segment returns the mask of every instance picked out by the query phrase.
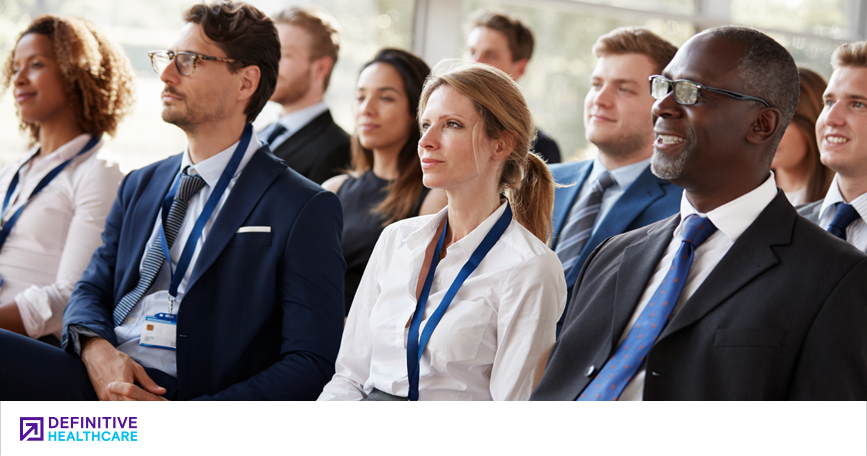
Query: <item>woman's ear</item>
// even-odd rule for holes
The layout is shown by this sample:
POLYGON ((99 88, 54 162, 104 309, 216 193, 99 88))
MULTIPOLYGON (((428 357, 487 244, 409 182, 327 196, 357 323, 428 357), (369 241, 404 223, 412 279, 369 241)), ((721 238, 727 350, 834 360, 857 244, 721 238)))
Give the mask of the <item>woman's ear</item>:
POLYGON ((509 132, 503 132, 502 137, 495 141, 495 147, 492 155, 492 159, 497 160, 505 160, 511 153, 514 149, 516 141, 514 135, 509 132))

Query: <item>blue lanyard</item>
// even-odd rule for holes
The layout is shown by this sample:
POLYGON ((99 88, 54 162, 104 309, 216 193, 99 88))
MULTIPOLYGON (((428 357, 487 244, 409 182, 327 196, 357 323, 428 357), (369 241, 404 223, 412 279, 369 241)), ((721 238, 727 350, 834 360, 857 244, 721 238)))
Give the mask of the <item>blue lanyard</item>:
MULTIPOLYGON (((97 136, 92 136, 91 138, 80 152, 71 158, 56 167, 47 174, 37 185, 27 199, 27 200, 0 229, 0 250, 1 250, 24 208, 29 204, 38 193, 42 190, 73 160, 91 150, 101 139, 97 136)), ((31 160, 27 160, 18 170, 9 185, 3 203, 2 210, 0 210, 0 217, 6 214, 6 210, 10 202, 12 195, 17 187, 19 180, 20 170, 31 160)))
POLYGON ((438 324, 465 280, 471 275, 483 259, 500 238, 510 224, 512 217, 512 211, 508 203, 506 209, 492 228, 487 234, 460 271, 439 305, 429 319, 419 341, 419 330, 422 318, 442 249, 447 229, 448 217, 446 217, 441 235, 438 241, 424 285, 422 290, 410 325, 407 346, 407 363, 409 387, 409 400, 418 401, 419 365, 420 360, 432 333, 438 324))
POLYGON ((251 139, 252 131, 252 124, 247 123, 239 143, 199 216, 184 246, 176 270, 172 271, 172 265, 170 253, 164 230, 166 219, 179 186, 181 171, 177 175, 173 186, 162 202, 162 222, 159 228, 159 233, 163 253, 168 263, 171 280, 168 292, 169 296, 169 314, 172 314, 173 305, 177 295, 178 288, 188 268, 195 249, 204 227, 210 218, 234 175, 243 157, 251 139))

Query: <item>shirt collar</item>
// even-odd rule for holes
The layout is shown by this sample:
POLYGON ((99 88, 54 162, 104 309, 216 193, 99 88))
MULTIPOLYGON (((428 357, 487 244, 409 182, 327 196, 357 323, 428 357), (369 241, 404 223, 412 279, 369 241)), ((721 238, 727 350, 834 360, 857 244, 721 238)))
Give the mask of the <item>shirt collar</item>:
POLYGON ((328 110, 328 108, 324 101, 315 104, 283 116, 278 119, 278 122, 284 126, 289 132, 294 132, 299 130, 309 123, 324 112, 328 110))
POLYGON ((593 162, 593 167, 589 176, 586 182, 594 182, 602 172, 609 171, 617 186, 624 190, 629 188, 637 179, 650 163, 650 158, 628 165, 620 167, 614 170, 608 170, 597 156, 593 162))
POLYGON ((861 218, 867 220, 864 215, 867 215, 867 193, 861 195, 849 202, 846 201, 839 189, 837 178, 839 177, 835 174, 821 207, 820 214, 820 220, 831 216, 832 209, 836 214, 836 207, 837 203, 849 203, 855 208, 861 218))
MULTIPOLYGON (((64 162, 77 155, 88 142, 91 138, 91 135, 86 133, 76 137, 63 145, 47 156, 36 162, 36 167, 43 167, 45 163, 49 163, 53 168, 58 163, 64 162)), ((39 153, 40 147, 39 145, 32 147, 27 159, 28 161, 39 153)), ((101 139, 92 150, 98 150, 103 144, 101 139)))
POLYGON ((776 195, 777 191, 773 171, 769 178, 755 189, 731 201, 704 214, 697 211, 688 200, 687 191, 683 193, 681 201, 681 228, 684 220, 687 216, 694 214, 709 218, 719 231, 726 235, 732 243, 736 242, 740 235, 750 226, 776 195))
MULTIPOLYGON (((478 226, 466 236, 448 248, 450 249, 460 249, 468 259, 505 211, 507 202, 505 202, 497 209, 478 226)), ((440 225, 447 213, 448 205, 441 210, 427 223, 417 230, 409 234, 406 239, 408 248, 412 251, 421 246, 426 246, 431 240, 439 225, 440 225)))
MULTIPOLYGON (((189 146, 184 152, 180 169, 182 171, 189 166, 188 174, 196 173, 202 177, 210 188, 214 188, 218 182, 225 168, 231 159, 234 152, 240 141, 239 140, 217 154, 206 159, 197 164, 193 165, 189 155, 189 146)), ((237 177, 241 172, 252 153, 259 148, 259 144, 256 132, 253 131, 245 152, 244 160, 240 163, 233 177, 237 177)))

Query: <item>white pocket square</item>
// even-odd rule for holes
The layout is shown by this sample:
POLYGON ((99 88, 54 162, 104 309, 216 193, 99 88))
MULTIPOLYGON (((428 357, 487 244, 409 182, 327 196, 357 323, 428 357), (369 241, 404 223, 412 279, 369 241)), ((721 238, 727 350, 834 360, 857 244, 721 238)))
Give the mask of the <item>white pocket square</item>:
POLYGON ((238 229, 236 233, 260 232, 269 233, 271 232, 271 226, 245 226, 238 229))

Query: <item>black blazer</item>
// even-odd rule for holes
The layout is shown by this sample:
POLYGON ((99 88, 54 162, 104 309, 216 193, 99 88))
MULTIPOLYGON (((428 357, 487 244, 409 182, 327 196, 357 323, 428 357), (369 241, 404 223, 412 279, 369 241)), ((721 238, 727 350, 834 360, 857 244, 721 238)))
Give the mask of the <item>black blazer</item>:
POLYGON ((537 129, 537 138, 533 148, 536 153, 544 158, 547 164, 555 164, 561 162, 561 155, 559 147, 553 139, 542 131, 537 129))
POLYGON ((311 180, 319 184, 336 175, 349 166, 350 160, 350 136, 334 122, 329 110, 326 110, 279 145, 273 151, 274 155, 286 162, 289 167, 311 180))
MULTIPOLYGON (((863 329, 867 316, 867 256, 799 216, 781 191, 739 238, 699 288, 671 320, 646 358, 644 400, 867 400, 867 332, 863 329)), ((546 371, 530 400, 574 400, 609 359, 654 271, 671 240, 680 217, 678 213, 667 219, 608 240, 593 252, 579 276, 559 341, 554 344, 546 371)))

